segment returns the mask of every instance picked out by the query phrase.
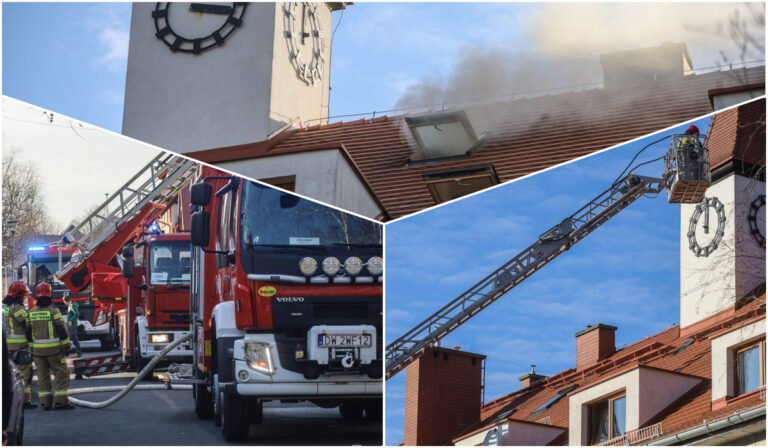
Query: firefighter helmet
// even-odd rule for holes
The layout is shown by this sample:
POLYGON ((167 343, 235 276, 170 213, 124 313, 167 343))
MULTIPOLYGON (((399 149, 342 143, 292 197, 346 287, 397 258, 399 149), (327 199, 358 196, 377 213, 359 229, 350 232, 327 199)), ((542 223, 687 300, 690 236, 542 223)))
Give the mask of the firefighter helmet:
POLYGON ((41 297, 51 297, 52 293, 52 289, 51 285, 45 282, 41 282, 43 283, 38 284, 35 290, 35 293, 38 298, 41 297))
POLYGON ((689 126, 688 131, 693 134, 700 134, 700 132, 698 128, 694 125, 690 125, 692 126, 689 126))
POLYGON ((9 285, 8 295, 18 298, 22 297, 27 291, 26 285, 20 281, 16 281, 9 285))

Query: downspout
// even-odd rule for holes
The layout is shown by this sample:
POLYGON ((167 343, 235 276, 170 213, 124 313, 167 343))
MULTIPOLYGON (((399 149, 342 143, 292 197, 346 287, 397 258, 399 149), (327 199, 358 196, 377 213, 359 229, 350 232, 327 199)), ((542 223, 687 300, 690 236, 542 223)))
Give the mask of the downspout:
POLYGON ((705 424, 694 428, 677 433, 671 436, 656 440, 647 445, 654 446, 671 445, 677 443, 684 442, 695 437, 711 433, 744 422, 748 421, 761 416, 765 416, 766 410, 765 404, 762 406, 730 416, 724 419, 710 423, 705 424))

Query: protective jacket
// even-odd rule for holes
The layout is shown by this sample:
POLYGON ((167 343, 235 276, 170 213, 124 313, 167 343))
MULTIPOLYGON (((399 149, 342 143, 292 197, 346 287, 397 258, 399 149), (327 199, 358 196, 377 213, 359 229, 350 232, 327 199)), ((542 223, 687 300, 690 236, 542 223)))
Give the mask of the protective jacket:
POLYGON ((34 356, 48 356, 60 353, 64 353, 68 352, 71 346, 64 318, 61 313, 57 308, 51 306, 52 301, 50 297, 39 297, 36 306, 30 310, 26 332, 27 339, 30 343, 34 356))
POLYGON ((9 351, 28 349, 28 342, 26 338, 27 311, 19 300, 11 296, 6 296, 2 303, 6 306, 3 311, 6 336, 9 351))

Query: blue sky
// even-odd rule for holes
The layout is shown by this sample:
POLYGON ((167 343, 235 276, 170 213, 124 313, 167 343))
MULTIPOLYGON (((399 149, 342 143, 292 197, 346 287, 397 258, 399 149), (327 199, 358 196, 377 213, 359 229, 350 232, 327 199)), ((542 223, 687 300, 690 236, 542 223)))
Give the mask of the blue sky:
MULTIPOLYGON (((491 90, 517 91, 600 81, 599 53, 657 45, 665 41, 687 42, 696 67, 703 68, 721 62, 720 49, 732 59, 740 60, 725 29, 713 32, 739 7, 743 17, 750 17, 745 5, 723 4, 632 4, 374 3, 359 2, 334 15, 334 25, 342 20, 333 40, 331 115, 367 112, 392 108, 412 87, 425 84, 449 87, 458 81, 463 86, 466 79, 456 75, 476 69, 477 57, 467 66, 469 54, 479 55, 491 71, 503 68, 526 79, 510 85, 492 86, 491 90), (698 26, 694 30, 679 26, 682 17, 698 26)), ((120 132, 130 20, 130 3, 3 3, 3 93, 13 97, 116 132, 120 132)), ((473 80, 482 86, 484 80, 480 75, 473 80)))
MULTIPOLYGON (((529 372, 532 363, 540 374, 551 375, 575 366, 575 333, 592 324, 601 323, 617 326, 616 347, 630 344, 679 323, 679 204, 668 204, 664 195, 654 199, 642 198, 444 339, 441 345, 486 355, 486 401, 520 389, 519 376, 529 372)), ((668 134, 685 132, 686 125, 465 199, 386 226, 386 338, 392 341, 503 264, 549 229, 606 189, 641 147, 668 134)), ((386 382, 386 441, 390 446, 402 441, 405 376, 402 372, 386 382)), ((651 160, 667 150, 666 140, 646 150, 637 161, 651 160)), ((659 177, 663 169, 662 161, 640 169, 639 173, 659 177)), ((710 118, 693 122, 705 133, 709 126, 710 118)))

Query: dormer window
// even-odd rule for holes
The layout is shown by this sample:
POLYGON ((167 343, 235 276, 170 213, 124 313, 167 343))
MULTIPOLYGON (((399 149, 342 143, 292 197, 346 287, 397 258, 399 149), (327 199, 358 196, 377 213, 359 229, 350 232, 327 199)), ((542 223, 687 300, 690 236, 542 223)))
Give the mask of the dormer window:
POLYGON ((735 372, 734 377, 735 381, 735 385, 734 389, 737 396, 753 391, 764 385, 765 371, 765 341, 759 341, 734 350, 735 356, 734 364, 735 368, 735 372))
POLYGON ((482 139, 479 140, 464 111, 442 113, 413 117, 406 117, 405 120, 418 146, 415 152, 411 155, 409 162, 462 157, 468 156, 482 143, 482 139))
POLYGON ((603 401, 593 404, 589 406, 589 436, 590 444, 597 444, 614 438, 623 435, 626 431, 626 393, 622 393, 603 401))

